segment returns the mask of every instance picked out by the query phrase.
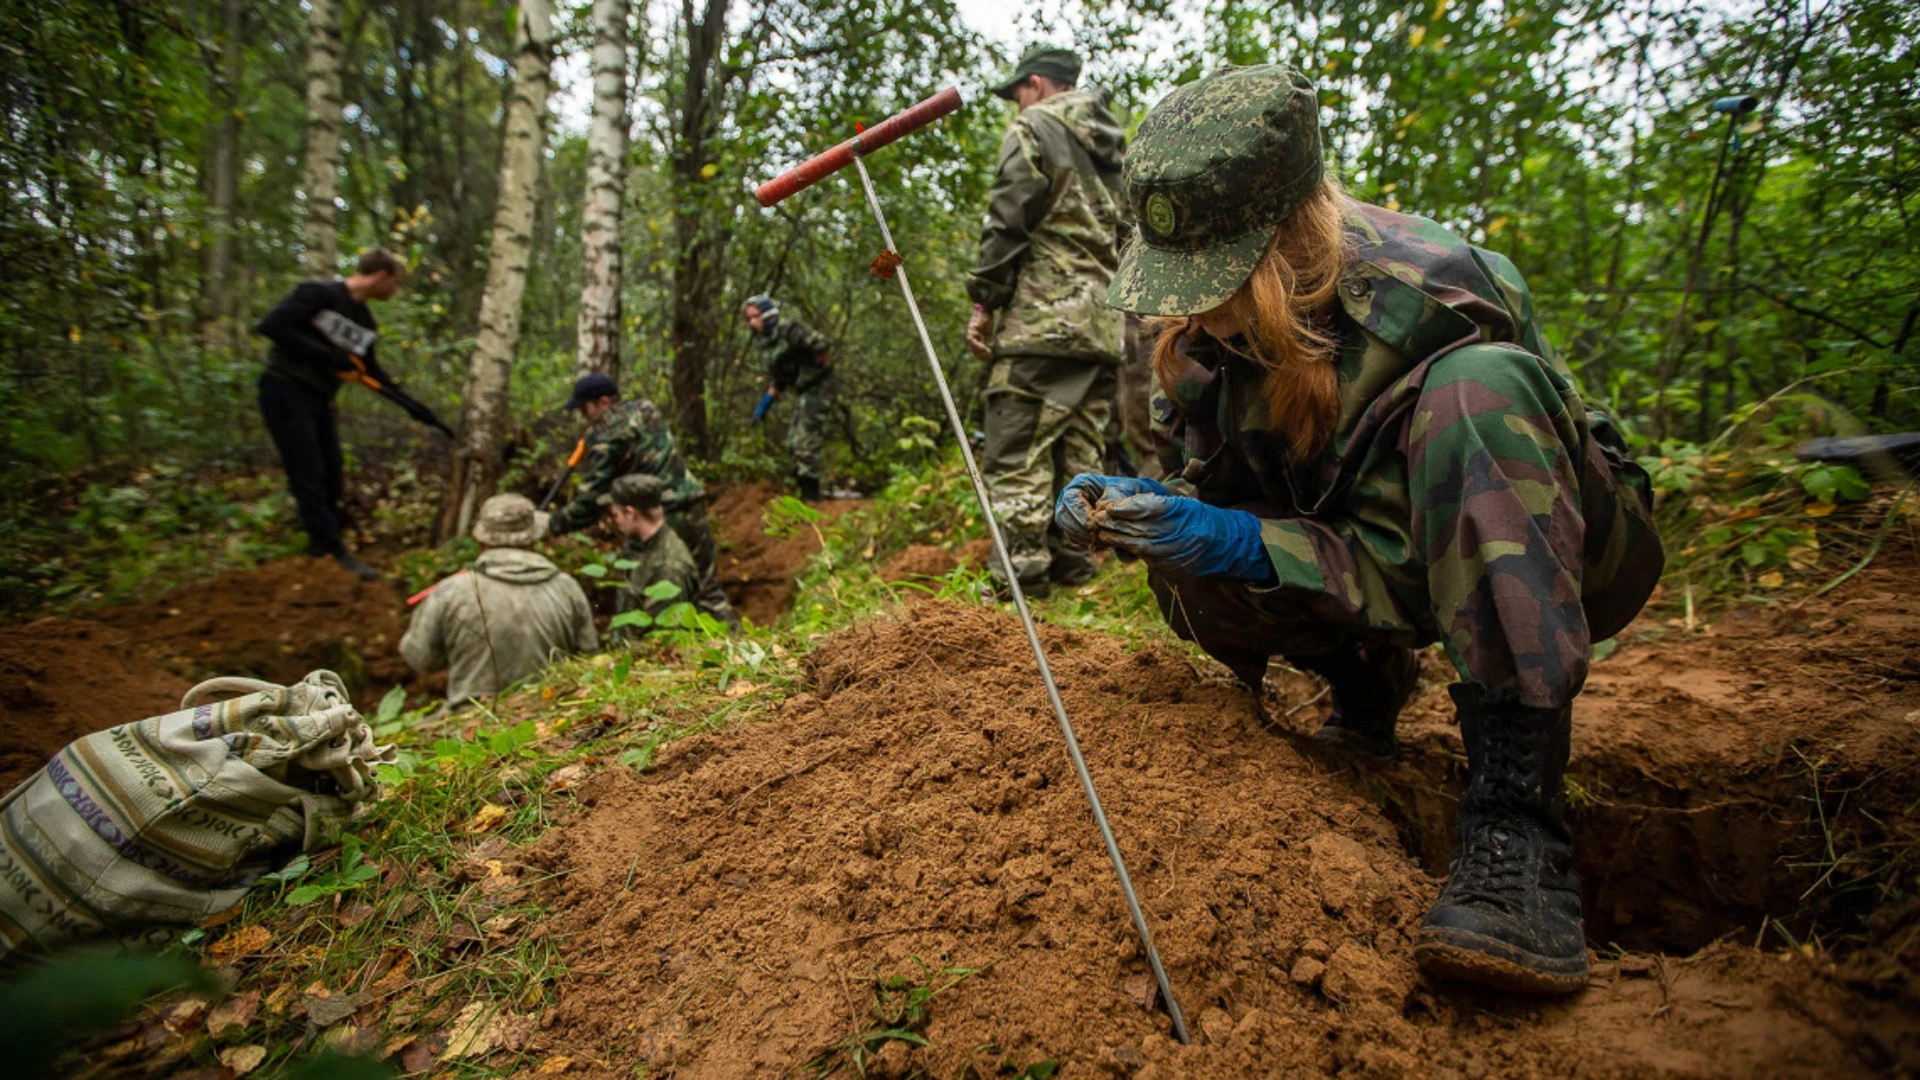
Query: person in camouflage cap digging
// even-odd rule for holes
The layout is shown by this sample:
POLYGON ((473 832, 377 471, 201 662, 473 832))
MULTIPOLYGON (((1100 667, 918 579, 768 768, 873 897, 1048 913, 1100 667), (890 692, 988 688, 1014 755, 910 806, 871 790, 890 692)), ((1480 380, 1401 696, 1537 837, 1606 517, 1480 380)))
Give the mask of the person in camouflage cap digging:
POLYGON ((1513 264, 1432 222, 1349 200, 1323 168, 1316 93, 1303 76, 1281 65, 1227 69, 1173 91, 1141 124, 1125 170, 1125 192, 1138 228, 1108 294, 1113 306, 1163 320, 1155 356, 1157 437, 1170 483, 1080 475, 1058 497, 1056 519, 1066 538, 1143 558, 1158 605, 1175 631, 1225 663, 1257 693, 1273 654, 1329 680, 1333 712, 1317 736, 1332 748, 1382 759, 1396 755, 1395 719, 1416 686, 1416 648, 1441 642, 1460 679, 1451 689, 1469 762, 1450 877, 1419 931, 1415 956, 1429 972, 1521 991, 1565 994, 1585 985, 1587 955, 1563 791, 1572 703, 1587 675, 1591 643, 1620 631, 1644 603, 1662 570, 1663 552, 1649 519, 1650 489, 1606 414, 1586 404, 1535 324, 1529 294, 1513 264))
POLYGON ((688 598, 701 610, 738 631, 741 625, 720 584, 717 568, 717 544, 706 512, 704 488, 687 468, 662 415, 651 401, 641 398, 620 400, 616 382, 604 374, 592 373, 579 378, 564 409, 578 411, 590 426, 580 479, 572 500, 551 515, 550 528, 554 536, 592 526, 607 509, 602 500, 618 477, 641 472, 659 477, 667 486, 665 502, 668 523, 687 545, 701 570, 700 590, 688 598))
MULTIPOLYGON (((639 611, 655 618, 673 604, 694 599, 700 582, 698 566, 682 539, 668 526, 663 504, 669 486, 659 477, 647 474, 633 474, 617 478, 601 501, 610 507, 614 527, 627 539, 620 553, 621 560, 632 563, 618 599, 618 612, 639 611), (649 590, 664 583, 674 586, 672 595, 649 595, 649 590)), ((631 636, 626 626, 615 629, 612 639, 625 642, 631 636)))
POLYGON ((1031 50, 995 93, 1020 105, 1003 141, 976 264, 966 286, 976 305, 966 332, 969 350, 988 363, 983 471, 995 513, 1002 526, 1014 572, 1029 595, 1045 596, 1052 582, 1077 585, 1092 577, 1096 566, 1085 552, 1061 547, 1050 526, 1052 500, 1070 476, 1100 468, 1120 363, 1122 318, 1101 302, 1118 261, 1118 235, 1123 213, 1119 176, 1125 136, 1107 109, 1105 91, 1075 89, 1081 60, 1069 50, 1043 47, 1031 50))
POLYGON ((793 471, 803 501, 816 504, 821 498, 827 414, 831 399, 833 366, 829 339, 797 319, 784 314, 771 296, 755 295, 742 304, 742 315, 753 334, 770 382, 754 417, 755 422, 762 420, 776 396, 787 393, 795 400, 787 444, 793 461, 793 471))

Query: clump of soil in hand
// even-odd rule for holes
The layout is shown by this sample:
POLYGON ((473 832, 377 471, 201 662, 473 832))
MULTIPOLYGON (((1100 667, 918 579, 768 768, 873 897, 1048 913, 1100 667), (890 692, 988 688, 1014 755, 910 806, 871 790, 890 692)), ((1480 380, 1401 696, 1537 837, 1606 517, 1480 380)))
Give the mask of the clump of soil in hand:
POLYGON ((1049 1059, 1066 1075, 1201 1077, 1303 1074, 1505 1076, 1821 1076, 1858 1067, 1847 1046, 1848 998, 1810 971, 1733 947, 1637 966, 1603 964, 1593 987, 1572 1002, 1546 1003, 1430 986, 1411 963, 1412 935, 1437 886, 1405 853, 1390 825, 1345 772, 1330 772, 1260 725, 1243 691, 1177 652, 1046 627, 1042 637, 1195 1040, 1175 1045, 1116 883, 1016 621, 995 609, 928 602, 832 636, 809 657, 814 691, 790 698, 768 722, 670 744, 648 774, 608 767, 579 789, 584 809, 529 856, 553 875, 549 898, 574 978, 559 985, 557 1015, 539 1038, 603 1078, 665 1073, 684 1078, 792 1075, 882 1025, 873 1010, 877 985, 893 976, 944 986, 939 969, 978 969, 931 1001, 916 1031, 926 1047, 894 1041, 868 1075, 1000 1076, 1049 1059))

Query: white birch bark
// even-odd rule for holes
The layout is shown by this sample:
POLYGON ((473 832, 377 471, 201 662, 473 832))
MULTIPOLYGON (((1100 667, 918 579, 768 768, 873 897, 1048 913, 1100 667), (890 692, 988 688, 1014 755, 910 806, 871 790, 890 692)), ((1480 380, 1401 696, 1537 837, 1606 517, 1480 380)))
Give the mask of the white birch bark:
POLYGON ((497 479, 507 427, 511 365, 520 330, 521 311, 531 247, 537 183, 543 155, 546 106, 550 89, 551 37, 551 0, 521 0, 516 21, 513 89, 508 102, 488 272, 479 315, 478 331, 465 391, 461 431, 441 533, 443 537, 466 533, 497 479))
POLYGON ((582 287, 578 323, 577 375, 599 372, 617 376, 620 368, 622 263, 620 227, 624 195, 629 124, 627 70, 629 0, 595 0, 591 13, 594 30, 593 65, 594 97, 589 134, 586 189, 582 213, 582 287))
POLYGON ((342 104, 341 95, 342 42, 340 26, 340 0, 311 0, 307 56, 307 137, 303 166, 303 191, 305 195, 305 251, 303 266, 307 278, 322 279, 337 276, 338 264, 336 197, 340 157, 342 104))

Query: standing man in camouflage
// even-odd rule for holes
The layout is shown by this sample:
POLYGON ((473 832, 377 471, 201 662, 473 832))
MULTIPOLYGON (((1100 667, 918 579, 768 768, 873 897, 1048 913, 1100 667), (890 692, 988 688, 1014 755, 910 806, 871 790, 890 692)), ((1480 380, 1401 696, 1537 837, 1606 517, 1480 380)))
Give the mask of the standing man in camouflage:
POLYGON ((602 373, 581 376, 564 408, 578 411, 590 426, 579 484, 571 501, 551 516, 550 529, 554 536, 588 527, 598 521, 607 508, 600 498, 610 493, 614 479, 634 472, 655 475, 667 486, 664 500, 667 521, 693 554, 701 572, 700 589, 689 598, 701 610, 737 630, 741 624, 718 581, 717 545, 705 510, 705 490, 687 468, 656 405, 645 399, 620 400, 616 382, 602 373))
MULTIPOLYGON (((699 589, 700 574, 693 557, 679 536, 667 524, 662 502, 669 488, 659 477, 647 474, 632 474, 616 479, 602 501, 609 505, 613 525, 627 539, 620 553, 620 559, 633 563, 618 599, 618 612, 642 611, 652 619, 676 603, 693 601, 699 589), (671 584, 671 595, 651 595, 669 591, 657 587, 671 584)), ((633 636, 624 625, 614 629, 614 640, 623 642, 633 636)))
POLYGON ((1122 346, 1122 319, 1102 303, 1118 261, 1118 235, 1124 214, 1119 182, 1125 136, 1107 109, 1104 91, 1075 89, 1082 62, 1072 51, 1042 46, 1029 51, 996 94, 1017 103, 1019 110, 1003 140, 976 267, 969 273, 968 290, 976 304, 966 332, 969 349, 989 365, 983 469, 995 512, 1004 529, 1014 572, 1029 595, 1045 596, 1051 583, 1082 584, 1096 568, 1087 552, 1062 548, 1050 523, 1053 498, 1070 476, 1100 468, 1122 346))
POLYGON ((600 646, 589 603, 578 581, 529 548, 546 535, 546 519, 524 495, 491 496, 483 505, 471 533, 483 550, 471 568, 439 581, 413 614, 399 648, 407 664, 423 674, 448 668, 447 702, 454 708, 476 697, 491 695, 543 669, 556 657, 594 651, 600 646))
POLYGON ((788 440, 796 480, 804 502, 816 503, 821 499, 827 414, 832 387, 833 363, 828 339, 793 317, 783 315, 774 298, 757 294, 742 305, 742 314, 753 334, 770 382, 753 418, 761 421, 777 396, 785 394, 793 398, 794 406, 788 440))
POLYGON ((1135 478, 1077 476, 1061 494, 1056 513, 1065 537, 1141 557, 1165 619, 1259 691, 1272 655, 1328 679, 1332 711, 1317 736, 1335 753, 1382 760, 1397 755, 1396 719, 1417 684, 1416 648, 1442 643, 1459 679, 1450 688, 1467 754, 1468 784, 1459 804, 1451 876, 1417 932, 1415 958, 1430 973, 1524 992, 1566 994, 1584 987, 1589 963, 1563 783, 1570 751, 1571 707, 1586 678, 1591 644, 1623 629, 1649 597, 1663 563, 1646 474, 1632 463, 1610 417, 1586 403, 1535 323, 1529 293, 1514 264, 1431 221, 1352 201, 1324 171, 1315 90, 1300 73, 1279 65, 1227 69, 1172 91, 1142 123, 1126 167, 1126 194, 1139 227, 1109 293, 1114 306, 1162 319, 1154 363, 1164 393, 1155 404, 1169 485, 1135 478))

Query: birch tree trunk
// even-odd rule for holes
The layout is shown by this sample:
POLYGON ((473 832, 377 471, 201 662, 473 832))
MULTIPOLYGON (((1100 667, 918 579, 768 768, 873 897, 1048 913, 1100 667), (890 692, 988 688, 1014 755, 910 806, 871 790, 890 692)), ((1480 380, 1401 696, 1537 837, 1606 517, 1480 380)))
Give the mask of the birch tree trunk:
POLYGON ((340 26, 340 0, 311 0, 307 56, 307 137, 303 166, 303 190, 305 197, 305 250, 303 268, 308 279, 332 278, 338 271, 336 199, 340 152, 342 40, 340 26))
POLYGON ((206 159, 207 228, 202 250, 202 292, 199 330, 203 348, 213 350, 230 345, 231 288, 236 230, 240 125, 240 81, 243 77, 241 28, 243 7, 240 0, 222 0, 222 27, 217 66, 212 74, 213 92, 210 96, 216 113, 206 159))
POLYGON ((440 520, 440 538, 466 533, 497 480, 507 427, 511 365, 518 336, 530 252, 547 101, 550 89, 551 0, 521 0, 517 16, 513 88, 508 100, 490 257, 476 340, 465 390, 460 439, 455 453, 447 502, 440 520))
POLYGON ((577 376, 597 372, 619 376, 622 323, 622 255, 620 226, 625 187, 629 122, 626 71, 629 0, 595 0, 592 11, 595 40, 593 51, 594 100, 589 134, 586 190, 582 216, 582 289, 578 323, 577 376))

